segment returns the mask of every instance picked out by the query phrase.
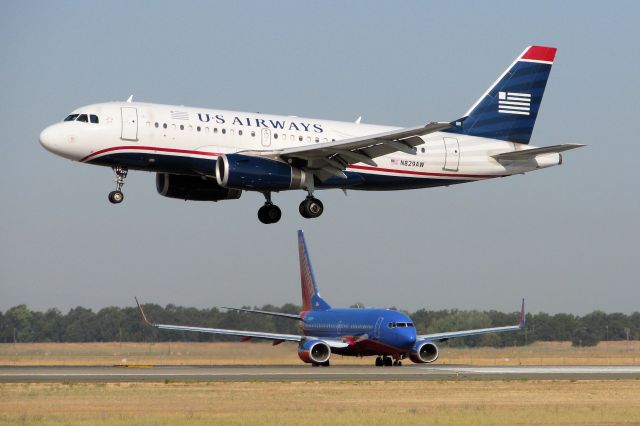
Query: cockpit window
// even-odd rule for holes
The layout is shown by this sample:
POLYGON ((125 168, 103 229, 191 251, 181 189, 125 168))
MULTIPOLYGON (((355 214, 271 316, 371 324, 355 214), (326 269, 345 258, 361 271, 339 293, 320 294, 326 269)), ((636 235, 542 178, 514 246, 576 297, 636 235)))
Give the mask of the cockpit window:
POLYGON ((82 114, 80 115, 79 115, 76 121, 84 122, 88 122, 88 119, 87 114, 82 114))
POLYGON ((68 116, 63 120, 66 121, 75 121, 79 115, 80 114, 72 114, 68 116))
POLYGON ((91 114, 90 117, 90 122, 93 123, 99 123, 98 116, 93 114, 91 114))

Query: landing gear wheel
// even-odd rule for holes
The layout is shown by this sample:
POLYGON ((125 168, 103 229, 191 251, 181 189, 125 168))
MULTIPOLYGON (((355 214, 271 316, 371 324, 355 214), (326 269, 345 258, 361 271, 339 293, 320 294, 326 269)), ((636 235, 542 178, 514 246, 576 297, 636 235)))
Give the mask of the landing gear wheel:
POLYGON ((109 201, 113 204, 118 204, 122 202, 124 198, 124 196, 121 190, 125 182, 128 171, 127 167, 119 166, 115 166, 112 168, 116 176, 115 180, 116 184, 116 190, 109 193, 108 197, 109 201))
POLYGON ((400 366, 402 365, 402 361, 401 361, 398 359, 393 361, 393 366, 400 366))
POLYGON ((316 218, 320 216, 323 212, 324 208, 322 203, 319 199, 309 196, 301 203, 299 207, 299 211, 302 217, 307 218, 316 218))
POLYGON ((267 203, 258 210, 258 217, 261 222, 265 224, 270 224, 278 222, 282 216, 281 209, 277 206, 273 204, 267 203))
POLYGON ((108 197, 109 201, 113 204, 118 204, 122 202, 124 198, 124 194, 120 191, 113 191, 109 193, 108 197))
POLYGON ((384 366, 392 366, 392 358, 388 357, 389 356, 384 356, 383 359, 384 366))
POLYGON ((383 361, 382 357, 378 356, 375 361, 375 366, 379 367, 383 366, 383 361))
POLYGON ((330 365, 330 361, 328 360, 320 364, 323 367, 329 367, 330 365))

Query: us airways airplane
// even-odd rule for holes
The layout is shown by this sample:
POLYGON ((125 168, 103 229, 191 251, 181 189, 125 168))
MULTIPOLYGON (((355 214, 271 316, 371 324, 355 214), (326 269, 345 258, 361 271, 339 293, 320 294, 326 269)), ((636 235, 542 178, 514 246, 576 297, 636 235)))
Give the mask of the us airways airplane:
POLYGON ((299 322, 301 334, 282 334, 252 331, 223 329, 150 323, 136 297, 136 303, 143 323, 161 329, 239 336, 244 341, 254 338, 272 340, 274 345, 284 342, 294 342, 298 344, 298 354, 301 360, 316 366, 328 366, 332 353, 349 356, 376 356, 375 366, 401 365, 401 360, 407 357, 416 363, 430 363, 438 359, 439 350, 436 343, 458 337, 521 330, 525 325, 524 298, 522 302, 519 325, 419 335, 411 319, 406 315, 395 310, 374 308, 333 308, 320 296, 313 272, 303 232, 298 230, 298 244, 302 297, 302 311, 299 315, 238 308, 226 308, 250 313, 288 318, 299 322))
POLYGON ((255 191, 264 194, 265 203, 257 213, 262 223, 277 223, 282 212, 272 201, 272 193, 287 190, 304 190, 308 194, 298 208, 304 218, 317 218, 324 210, 322 202, 313 195, 316 189, 339 188, 345 190, 397 190, 444 186, 523 173, 561 164, 562 158, 560 152, 581 146, 575 143, 536 148, 529 143, 556 51, 553 47, 529 46, 524 51, 461 118, 452 122, 432 122, 418 127, 402 128, 346 122, 132 102, 112 102, 85 106, 74 111, 61 122, 48 127, 40 133, 40 143, 48 150, 63 157, 84 163, 112 167, 116 176, 116 189, 109 194, 109 200, 116 204, 123 201, 122 188, 129 169, 156 172, 156 190, 163 196, 188 200, 216 201, 240 198, 242 191, 255 191))

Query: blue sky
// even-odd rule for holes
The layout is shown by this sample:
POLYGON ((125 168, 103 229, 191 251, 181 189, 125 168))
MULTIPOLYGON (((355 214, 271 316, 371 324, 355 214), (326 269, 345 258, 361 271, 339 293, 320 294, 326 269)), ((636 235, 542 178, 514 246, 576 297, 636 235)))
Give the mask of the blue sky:
POLYGON ((639 290, 637 269, 640 205, 636 181, 640 85, 639 4, 631 1, 603 4, 576 2, 365 2, 136 2, 17 2, 5 5, 0 16, 3 148, 0 169, 0 311, 23 302, 36 309, 131 305, 134 293, 143 300, 200 307, 300 303, 295 230, 304 228, 322 295, 336 307, 357 302, 373 306, 516 310, 523 295, 531 311, 585 313, 595 309, 626 312, 638 311, 639 290), (300 218, 296 210, 305 193, 298 191, 275 195, 284 217, 278 225, 262 226, 255 215, 263 196, 245 193, 238 202, 196 203, 166 199, 156 194, 153 174, 132 171, 127 179, 124 204, 112 207, 105 196, 113 187, 112 170, 69 162, 47 152, 36 142, 40 131, 81 105, 133 97, 140 101, 285 114, 351 121, 362 115, 363 122, 407 126, 458 118, 528 44, 559 47, 531 144, 585 143, 589 147, 564 154, 565 165, 521 176, 444 188, 384 193, 327 191, 318 194, 326 206, 323 217, 311 221, 300 218))

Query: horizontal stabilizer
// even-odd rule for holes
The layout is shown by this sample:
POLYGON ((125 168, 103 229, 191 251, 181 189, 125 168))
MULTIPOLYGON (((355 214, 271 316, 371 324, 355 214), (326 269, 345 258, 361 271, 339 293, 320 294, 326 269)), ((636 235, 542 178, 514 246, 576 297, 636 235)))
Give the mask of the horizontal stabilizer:
POLYGON ((539 155, 554 153, 559 153, 565 151, 582 147, 587 145, 579 144, 563 144, 553 146, 538 148, 520 150, 493 155, 492 157, 497 160, 507 160, 518 161, 529 160, 534 158, 539 155))

